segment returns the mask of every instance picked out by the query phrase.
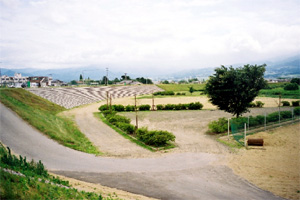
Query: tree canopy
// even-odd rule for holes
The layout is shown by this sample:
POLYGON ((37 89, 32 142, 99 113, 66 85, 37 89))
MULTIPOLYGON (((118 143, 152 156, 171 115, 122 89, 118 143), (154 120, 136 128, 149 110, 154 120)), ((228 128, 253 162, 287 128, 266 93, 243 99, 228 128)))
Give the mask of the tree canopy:
POLYGON ((241 116, 244 113, 249 111, 250 104, 255 98, 258 94, 260 89, 263 89, 267 84, 264 79, 264 75, 266 64, 260 65, 249 65, 249 64, 242 67, 237 68, 221 66, 220 68, 215 69, 215 74, 209 78, 205 88, 205 91, 209 98, 211 103, 215 105, 220 109, 225 111, 231 113, 237 117, 241 116))
POLYGON ((137 81, 144 84, 153 84, 152 80, 150 79, 146 79, 143 77, 139 78, 136 78, 136 82, 137 81))

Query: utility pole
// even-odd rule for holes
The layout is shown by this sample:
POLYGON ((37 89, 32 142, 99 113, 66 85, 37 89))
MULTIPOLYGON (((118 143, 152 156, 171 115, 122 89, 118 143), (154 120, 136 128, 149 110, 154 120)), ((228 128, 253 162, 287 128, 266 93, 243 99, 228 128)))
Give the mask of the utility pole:
POLYGON ((106 68, 106 87, 108 84, 108 68, 106 68))
POLYGON ((154 93, 152 91, 152 111, 154 111, 154 106, 155 108, 154 103, 154 93))
POLYGON ((136 131, 138 128, 138 121, 137 108, 136 95, 135 93, 135 105, 136 119, 136 131))
POLYGON ((110 112, 112 112, 112 95, 110 93, 110 112))
POLYGON ((107 110, 109 107, 109 103, 108 105, 109 100, 109 96, 108 91, 106 91, 106 95, 107 99, 106 97, 107 101, 107 110))
POLYGON ((279 94, 279 124, 281 119, 280 118, 280 114, 281 100, 281 94, 279 94))

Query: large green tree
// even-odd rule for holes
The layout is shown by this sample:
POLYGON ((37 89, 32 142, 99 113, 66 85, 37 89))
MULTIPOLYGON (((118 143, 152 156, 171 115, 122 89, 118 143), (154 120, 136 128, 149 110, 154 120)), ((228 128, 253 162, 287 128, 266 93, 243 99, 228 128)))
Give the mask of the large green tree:
POLYGON ((211 103, 215 105, 220 109, 230 113, 239 117, 244 113, 249 111, 250 104, 255 98, 258 94, 260 89, 263 89, 267 84, 264 78, 264 74, 266 65, 249 65, 249 64, 242 67, 237 68, 221 66, 220 68, 215 69, 215 74, 209 78, 205 88, 205 91, 208 96, 211 103))

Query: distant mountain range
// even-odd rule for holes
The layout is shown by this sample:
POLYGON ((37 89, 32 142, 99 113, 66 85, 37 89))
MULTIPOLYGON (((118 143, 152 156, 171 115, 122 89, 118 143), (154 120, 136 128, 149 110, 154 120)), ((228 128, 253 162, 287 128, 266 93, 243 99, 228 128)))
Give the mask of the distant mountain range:
MULTIPOLYGON (((1 74, 3 75, 14 76, 15 73, 20 73, 24 76, 51 76, 55 79, 62 80, 68 82, 72 80, 78 80, 80 75, 83 74, 84 78, 89 78, 97 80, 102 79, 102 77, 106 75, 106 71, 92 67, 87 67, 83 68, 76 68, 54 69, 34 69, 30 68, 20 69, 11 69, 1 68, 1 74)), ((265 78, 269 78, 290 77, 300 77, 300 56, 299 55, 276 61, 269 61, 257 63, 258 64, 267 64, 265 75, 265 78)), ((196 77, 201 80, 207 78, 214 73, 215 66, 208 68, 202 68, 190 70, 186 70, 177 72, 170 74, 166 74, 156 75, 155 77, 161 80, 163 79, 168 80, 177 80, 196 77)), ((117 72, 109 72, 109 78, 112 79, 116 78, 120 78, 125 73, 117 72)), ((145 76, 143 75, 129 74, 130 78, 135 78, 145 76)), ((235 67, 242 65, 233 65, 235 67)), ((248 63, 251 64, 256 64, 254 63, 248 63)))

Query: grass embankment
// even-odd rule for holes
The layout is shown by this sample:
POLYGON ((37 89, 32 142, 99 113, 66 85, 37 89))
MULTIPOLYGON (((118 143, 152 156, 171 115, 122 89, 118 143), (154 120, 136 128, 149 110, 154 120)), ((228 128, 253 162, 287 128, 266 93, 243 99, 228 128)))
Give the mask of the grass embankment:
POLYGON ((34 127, 52 139, 58 142, 63 145, 71 148, 77 150, 88 153, 97 154, 101 154, 98 150, 85 136, 76 126, 74 122, 69 119, 56 115, 62 111, 66 110, 66 109, 49 101, 42 98, 27 91, 23 89, 0 89, 0 101, 5 105, 10 108, 14 111, 22 118, 34 127))
MULTIPOLYGON (((102 197, 103 194, 99 194, 92 192, 79 191, 76 189, 70 186, 68 181, 64 181, 58 178, 48 174, 48 171, 44 167, 40 160, 37 164, 33 161, 29 162, 21 156, 19 158, 11 154, 10 150, 3 147, 0 142, 0 160, 1 158, 0 167, 0 199, 80 199, 103 200, 109 200, 118 199, 120 198, 102 197)), ((116 195, 113 196, 117 197, 116 195)))

